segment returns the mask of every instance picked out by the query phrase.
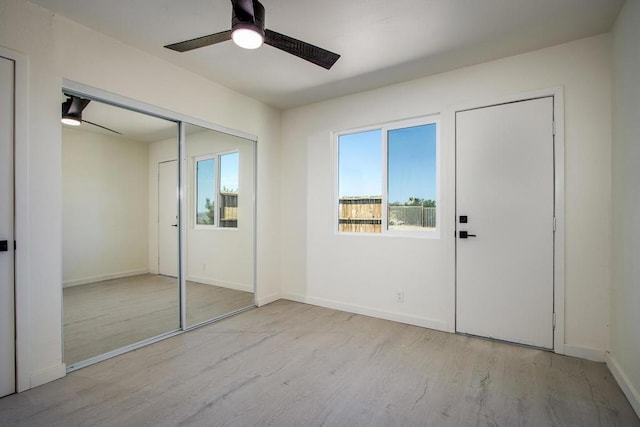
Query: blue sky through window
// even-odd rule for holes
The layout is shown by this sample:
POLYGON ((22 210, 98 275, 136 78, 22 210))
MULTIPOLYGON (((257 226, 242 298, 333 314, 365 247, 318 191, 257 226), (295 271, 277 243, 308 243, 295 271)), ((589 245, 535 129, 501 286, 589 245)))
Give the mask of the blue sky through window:
POLYGON ((388 199, 389 203, 399 202, 404 203, 411 197, 436 200, 436 124, 424 125, 392 130, 388 131, 388 199))
POLYGON ((381 129, 339 136, 339 197, 350 196, 380 196, 382 192, 381 184, 382 160, 381 129))
MULTIPOLYGON (((388 159, 388 203, 398 202, 404 203, 411 197, 436 200, 436 123, 397 129, 388 131, 388 159)), ((373 196, 382 194, 382 131, 380 129, 370 131, 341 135, 339 141, 338 165, 339 169, 339 197, 352 196, 373 196)))

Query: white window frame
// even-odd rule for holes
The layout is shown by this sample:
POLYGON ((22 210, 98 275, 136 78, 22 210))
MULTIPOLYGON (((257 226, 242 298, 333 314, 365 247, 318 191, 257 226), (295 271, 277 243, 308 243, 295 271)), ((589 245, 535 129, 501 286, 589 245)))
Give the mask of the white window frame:
MULTIPOLYGON (((239 150, 229 150, 220 152, 210 153, 193 157, 192 165, 193 169, 192 177, 193 181, 193 201, 192 205, 193 211, 191 218, 194 230, 218 230, 235 231, 239 229, 238 224, 234 227, 220 227, 220 213, 221 191, 220 182, 221 172, 220 168, 221 162, 220 160, 222 156, 230 154, 238 154, 238 159, 240 158, 240 154, 239 150), (197 224, 198 194, 198 171, 197 162, 214 159, 214 201, 214 224, 197 224)), ((240 176, 238 176, 238 196, 240 192, 240 176)), ((240 175, 240 168, 237 173, 240 175)))
POLYGON ((424 116, 342 131, 334 133, 333 143, 334 161, 334 201, 332 205, 334 214, 334 233, 342 236, 370 236, 393 237, 409 237, 435 239, 440 238, 441 222, 441 131, 440 113, 424 116), (425 125, 436 124, 435 184, 436 194, 435 198, 436 204, 436 227, 431 230, 419 231, 415 230, 388 230, 388 131, 425 125), (365 232, 347 232, 339 231, 339 141, 341 136, 365 132, 379 129, 381 133, 382 167, 381 176, 382 200, 382 210, 381 233, 365 232))

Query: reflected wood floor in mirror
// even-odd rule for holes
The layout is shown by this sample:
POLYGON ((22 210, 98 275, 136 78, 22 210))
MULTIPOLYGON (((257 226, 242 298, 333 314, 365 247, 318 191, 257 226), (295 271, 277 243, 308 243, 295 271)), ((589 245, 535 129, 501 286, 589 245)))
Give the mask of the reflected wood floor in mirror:
MULTIPOLYGON (((69 365, 148 338, 179 329, 179 289, 177 279, 160 275, 145 274, 64 288, 64 362, 69 365)), ((191 325, 204 321, 253 305, 253 293, 187 281, 187 324, 191 325)))
POLYGON ((0 400, 0 425, 49 426, 93 425, 98 426, 223 426, 269 425, 274 426, 519 426, 640 426, 640 421, 605 365, 528 348, 437 331, 283 300, 240 314, 74 372, 57 381, 0 400))

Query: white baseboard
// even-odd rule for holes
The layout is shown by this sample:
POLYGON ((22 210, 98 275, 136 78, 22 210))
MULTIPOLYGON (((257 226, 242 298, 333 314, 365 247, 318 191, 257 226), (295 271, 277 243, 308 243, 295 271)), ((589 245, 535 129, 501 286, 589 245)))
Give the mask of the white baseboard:
POLYGON ((276 294, 272 294, 265 297, 258 298, 256 301, 257 306, 260 307, 269 304, 278 300, 281 299, 281 295, 278 293, 274 293, 276 294))
POLYGON ((66 281, 63 283, 63 287, 69 287, 81 285, 98 282, 102 281, 122 278, 149 273, 149 269, 141 269, 139 270, 135 270, 115 273, 104 275, 84 278, 66 281))
POLYGON ((448 332, 448 326, 446 321, 431 319, 418 316, 408 315, 401 313, 383 310, 321 298, 305 296, 296 294, 287 293, 282 296, 283 299, 309 304, 362 315, 418 326, 441 331, 448 332))
POLYGON ((30 387, 33 388, 55 380, 64 377, 66 374, 66 366, 63 362, 59 364, 56 364, 31 374, 30 379, 30 387))
POLYGON ((606 364, 629 401, 639 418, 640 416, 640 390, 637 389, 631 381, 615 358, 611 353, 607 352, 606 355, 606 364))
POLYGON ((601 350, 578 346, 564 344, 564 355, 593 361, 598 362, 605 362, 606 358, 605 351, 601 350))
POLYGON ((186 280, 199 283, 216 286, 253 293, 254 292, 253 285, 226 281, 203 277, 193 276, 187 276, 186 280))

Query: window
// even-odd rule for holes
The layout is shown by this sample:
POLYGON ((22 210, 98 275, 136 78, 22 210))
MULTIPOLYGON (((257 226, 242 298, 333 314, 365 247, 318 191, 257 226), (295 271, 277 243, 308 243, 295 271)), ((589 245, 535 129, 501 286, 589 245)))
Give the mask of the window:
POLYGON ((438 122, 435 117, 388 124, 375 129, 352 133, 346 133, 338 135, 338 232, 365 233, 418 234, 424 236, 437 232, 437 208, 438 122))
POLYGON ((339 136, 339 159, 338 163, 339 173, 339 231, 350 232, 380 232, 382 217, 382 162, 381 129, 339 136))
POLYGON ((197 228, 209 228, 213 227, 228 228, 237 228, 238 224, 239 152, 202 156, 195 158, 195 186, 196 190, 195 203, 195 224, 197 228))

